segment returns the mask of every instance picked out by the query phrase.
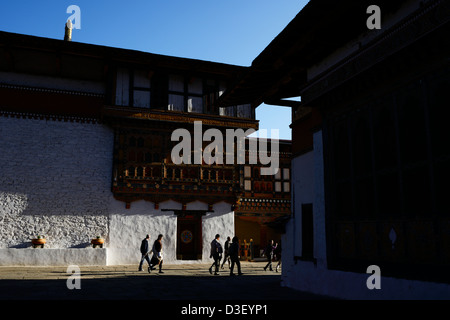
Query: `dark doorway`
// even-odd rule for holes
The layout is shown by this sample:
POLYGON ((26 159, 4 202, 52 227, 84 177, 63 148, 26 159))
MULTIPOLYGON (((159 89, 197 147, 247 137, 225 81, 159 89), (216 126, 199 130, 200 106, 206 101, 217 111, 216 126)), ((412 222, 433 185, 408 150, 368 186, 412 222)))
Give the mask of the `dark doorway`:
POLYGON ((195 212, 184 211, 181 213, 176 211, 177 217, 177 260, 195 260, 202 259, 202 214, 195 212))
POLYGON ((313 209, 312 204, 302 204, 302 258, 309 259, 313 259, 314 238, 313 229, 313 209))

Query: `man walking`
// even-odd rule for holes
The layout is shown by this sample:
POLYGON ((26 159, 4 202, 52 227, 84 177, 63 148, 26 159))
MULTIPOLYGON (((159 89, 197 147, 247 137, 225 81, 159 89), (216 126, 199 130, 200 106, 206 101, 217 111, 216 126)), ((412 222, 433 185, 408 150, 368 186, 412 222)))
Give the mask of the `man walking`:
POLYGON ((164 273, 162 270, 163 259, 162 252, 162 241, 163 235, 161 234, 159 234, 157 240, 155 240, 155 241, 152 248, 153 256, 151 261, 153 266, 159 265, 159 273, 164 273))
POLYGON ((278 263, 277 263, 275 271, 278 272, 278 270, 281 266, 281 261, 282 263, 281 256, 281 252, 282 250, 281 245, 281 241, 278 243, 277 243, 275 247, 274 254, 278 263))
POLYGON ((231 240, 229 236, 228 236, 224 247, 225 251, 224 255, 224 259, 222 263, 221 269, 224 269, 224 265, 228 260, 228 265, 230 269, 230 253, 229 255, 230 242, 231 240))
POLYGON ((239 240, 237 236, 236 236, 234 237, 233 238, 232 243, 229 248, 229 254, 231 259, 230 276, 234 276, 235 275, 233 272, 234 266, 236 263, 238 271, 238 275, 242 275, 240 262, 239 257, 239 240))
POLYGON ((148 241, 150 237, 149 234, 147 234, 145 239, 143 239, 140 247, 141 257, 141 258, 138 271, 143 271, 142 267, 143 265, 144 260, 146 260, 148 262, 149 268, 149 273, 151 270, 151 262, 149 256, 149 246, 148 241))
POLYGON ((214 262, 209 269, 210 274, 212 274, 212 269, 214 265, 215 267, 215 271, 214 275, 219 275, 218 270, 219 272, 220 263, 221 257, 222 259, 222 254, 223 250, 221 245, 219 241, 220 237, 220 234, 216 234, 215 238, 211 243, 211 249, 210 258, 214 258, 214 262))
POLYGON ((274 247, 274 241, 272 240, 271 239, 265 250, 265 253, 267 260, 268 263, 267 264, 264 268, 264 270, 265 272, 267 268, 270 267, 270 271, 273 271, 272 267, 273 253, 275 248, 274 247))

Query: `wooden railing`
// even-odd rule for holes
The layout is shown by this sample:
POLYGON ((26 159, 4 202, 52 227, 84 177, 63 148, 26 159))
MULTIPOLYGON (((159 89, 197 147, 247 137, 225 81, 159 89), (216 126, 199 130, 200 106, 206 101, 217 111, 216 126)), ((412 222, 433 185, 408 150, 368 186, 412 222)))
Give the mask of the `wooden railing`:
POLYGON ((236 177, 235 172, 236 168, 232 166, 212 166, 190 165, 181 165, 162 163, 160 164, 152 164, 137 166, 131 166, 125 169, 123 173, 124 179, 160 181, 160 180, 173 181, 205 182, 222 183, 232 183, 236 181, 236 177))

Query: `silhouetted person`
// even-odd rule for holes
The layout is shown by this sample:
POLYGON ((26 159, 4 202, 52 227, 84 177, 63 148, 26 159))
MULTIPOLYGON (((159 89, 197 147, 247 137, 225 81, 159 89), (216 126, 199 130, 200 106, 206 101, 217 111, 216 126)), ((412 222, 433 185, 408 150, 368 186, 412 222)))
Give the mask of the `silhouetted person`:
POLYGON ((232 240, 228 236, 224 246, 225 251, 224 256, 223 262, 221 267, 223 270, 225 262, 229 262, 228 263, 230 269, 230 258, 229 254, 230 240, 232 240))
POLYGON ((223 250, 221 245, 219 241, 221 235, 217 234, 216 234, 215 238, 211 243, 211 249, 210 258, 214 258, 214 261, 210 268, 209 267, 209 271, 212 275, 212 267, 215 266, 215 271, 214 275, 219 275, 218 270, 219 272, 220 263, 221 257, 222 259, 222 254, 223 250))
POLYGON ((162 241, 163 235, 161 234, 159 234, 157 240, 154 242, 152 250, 153 252, 153 256, 151 261, 152 263, 152 267, 156 265, 159 265, 159 273, 164 273, 162 270, 163 259, 162 252, 162 241))
POLYGON ((229 254, 231 259, 230 276, 234 276, 235 275, 233 272, 235 264, 237 265, 238 273, 238 275, 242 275, 240 262, 239 257, 240 248, 239 247, 239 240, 237 236, 236 236, 234 237, 233 238, 232 243, 229 248, 229 254))
POLYGON ((274 271, 278 272, 278 270, 281 265, 281 253, 282 249, 281 244, 281 240, 276 246, 274 252, 275 257, 278 262, 276 266, 276 270, 274 271))
POLYGON ((273 240, 270 240, 269 244, 266 246, 265 253, 268 262, 264 269, 265 272, 267 268, 270 267, 270 271, 273 271, 272 266, 273 255, 274 249, 273 242, 274 244, 273 240))
POLYGON ((149 246, 148 241, 150 237, 148 234, 147 234, 145 239, 142 240, 140 248, 141 256, 142 254, 139 266, 138 271, 143 271, 142 267, 143 265, 144 260, 146 260, 148 262, 149 268, 149 273, 151 269, 151 262, 149 256, 149 246))

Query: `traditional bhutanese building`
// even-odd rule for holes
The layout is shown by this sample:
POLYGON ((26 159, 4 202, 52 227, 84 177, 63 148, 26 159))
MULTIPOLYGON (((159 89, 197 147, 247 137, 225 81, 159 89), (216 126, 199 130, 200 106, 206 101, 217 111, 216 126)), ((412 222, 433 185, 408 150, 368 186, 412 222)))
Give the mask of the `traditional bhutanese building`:
POLYGON ((448 1, 341 1, 311 0, 288 25, 253 62, 251 69, 222 101, 230 103, 264 103, 292 107, 291 219, 286 225, 286 233, 283 238, 283 285, 296 289, 343 298, 358 299, 450 299, 450 221, 449 190, 450 172, 450 152, 445 111, 448 107, 450 82, 450 6, 448 1), (300 96, 297 102, 285 99, 300 96))
MULTIPOLYGON (((246 140, 247 145, 246 150, 246 165, 242 166, 241 178, 241 182, 243 186, 238 203, 235 207, 235 222, 236 234, 241 241, 241 247, 250 247, 251 242, 254 258, 261 257, 261 250, 263 250, 270 240, 279 243, 284 232, 284 220, 290 217, 291 210, 290 203, 291 194, 290 190, 291 168, 291 140, 279 140, 278 154, 279 164, 279 169, 275 175, 265 175, 261 174, 261 164, 249 164, 250 153, 255 151, 248 146, 250 141, 256 138, 250 138, 246 140)), ((270 146, 270 142, 266 143, 270 146)))
MULTIPOLYGON (((169 263, 198 262, 209 261, 210 243, 216 234, 226 237, 235 235, 235 208, 241 198, 243 205, 251 196, 241 196, 244 183, 244 164, 195 162, 196 152, 204 150, 211 142, 203 139, 203 134, 212 128, 225 136, 228 130, 258 130, 258 122, 255 118, 255 107, 250 104, 220 106, 216 103, 223 93, 248 68, 212 62, 166 56, 130 50, 9 33, 0 31, 0 265, 136 264, 140 260, 140 242, 149 233, 151 242, 163 233, 164 260, 169 263), (172 141, 172 135, 177 129, 192 135, 192 149, 187 156, 192 162, 173 163, 172 151, 181 139, 172 141), (44 250, 31 249, 31 238, 45 237, 44 250), (105 240, 101 248, 92 248, 91 240, 99 237, 105 240), (195 138, 200 133, 200 146, 195 138), (201 132, 195 131, 200 122, 201 132)), ((273 198, 286 200, 276 182, 271 188, 278 196, 273 198)), ((277 203, 285 214, 286 203, 277 203)), ((275 205, 264 204, 272 210, 275 205)), ((245 230, 239 229, 245 237, 245 230)))

